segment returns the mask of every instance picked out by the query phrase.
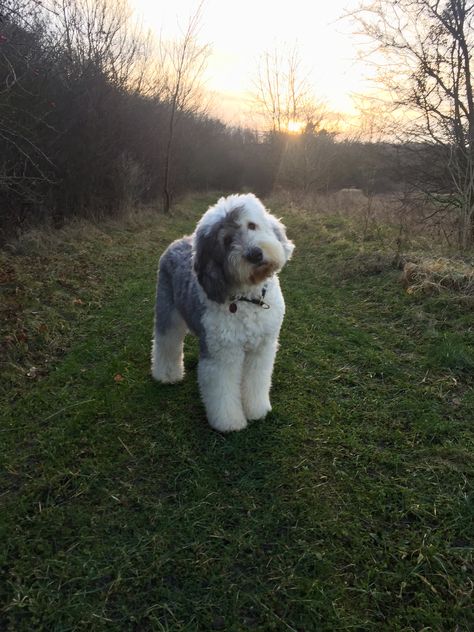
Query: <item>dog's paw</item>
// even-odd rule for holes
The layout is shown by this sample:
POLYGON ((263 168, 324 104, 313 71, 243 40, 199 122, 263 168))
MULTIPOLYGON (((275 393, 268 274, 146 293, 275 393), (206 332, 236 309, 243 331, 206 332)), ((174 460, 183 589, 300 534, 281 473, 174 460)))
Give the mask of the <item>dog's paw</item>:
POLYGON ((244 416, 232 418, 228 417, 221 419, 209 419, 209 422, 212 428, 222 433, 225 433, 239 431, 245 429, 247 426, 247 421, 244 416))
POLYGON ((154 380, 166 384, 170 384, 180 382, 184 377, 184 369, 182 366, 164 367, 153 364, 151 370, 151 374, 154 380))
POLYGON ((252 402, 244 402, 244 409, 245 415, 248 420, 257 420, 262 419, 270 412, 272 408, 269 400, 265 400, 260 402, 256 401, 252 402))

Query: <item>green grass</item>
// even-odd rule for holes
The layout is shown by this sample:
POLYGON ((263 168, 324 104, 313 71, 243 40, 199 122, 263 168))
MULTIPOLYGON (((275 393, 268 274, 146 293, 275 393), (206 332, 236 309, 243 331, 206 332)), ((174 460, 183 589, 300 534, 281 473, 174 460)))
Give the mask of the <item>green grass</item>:
POLYGON ((190 203, 191 211, 166 219, 158 215, 139 224, 109 226, 90 235, 65 233, 50 252, 25 246, 22 254, 5 255, 3 356, 0 495, 0 629, 16 631, 127 630, 359 630, 471 630, 474 625, 471 608, 473 535, 472 482, 473 340, 472 313, 450 293, 422 299, 405 293, 390 265, 363 273, 353 263, 370 254, 349 222, 279 209, 297 246, 294 259, 280 275, 288 308, 274 375, 273 411, 265 421, 253 423, 243 432, 221 437, 207 425, 196 385, 197 344, 189 338, 185 355, 187 374, 182 385, 158 386, 149 378, 149 355, 156 262, 168 241, 190 230, 210 200, 200 198, 190 203))

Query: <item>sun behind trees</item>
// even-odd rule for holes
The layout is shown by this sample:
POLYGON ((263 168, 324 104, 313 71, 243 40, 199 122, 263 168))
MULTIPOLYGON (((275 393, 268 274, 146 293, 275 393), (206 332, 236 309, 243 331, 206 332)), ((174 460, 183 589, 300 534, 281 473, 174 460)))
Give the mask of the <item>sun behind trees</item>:
POLYGON ((256 68, 249 68, 248 85, 254 80, 254 113, 259 115, 259 125, 238 128, 210 115, 203 78, 210 47, 200 39, 200 26, 206 17, 200 4, 176 41, 159 40, 135 24, 127 0, 3 0, 0 11, 0 241, 38 224, 61 226, 68 217, 80 215, 99 218, 144 204, 168 212, 175 198, 190 191, 253 191, 261 197, 281 187, 302 195, 316 195, 354 186, 367 194, 394 193, 401 197, 415 188, 444 212, 464 249, 473 241, 474 177, 473 159, 474 111, 470 71, 472 43, 472 6, 463 0, 446 2, 437 14, 438 3, 379 0, 358 15, 363 26, 395 64, 392 79, 405 77, 398 85, 397 104, 420 117, 399 117, 397 130, 390 130, 383 115, 384 136, 375 133, 382 120, 376 111, 364 116, 365 128, 349 134, 315 94, 297 47, 279 47, 263 53, 256 68), (398 33, 400 42, 382 37, 398 24, 389 9, 419 29, 407 28, 398 33))
POLYGON ((167 199, 187 191, 210 190, 238 191, 248 189, 262 195, 270 191, 278 179, 279 164, 274 162, 274 141, 250 129, 233 128, 207 115, 201 99, 200 77, 208 49, 197 41, 198 19, 192 18, 180 42, 156 42, 133 22, 125 0, 49 0, 40 4, 34 0, 8 0, 2 4, 0 28, 0 227, 2 240, 39 223, 61 226, 69 216, 83 215, 98 218, 144 203, 160 207, 163 190, 167 199))

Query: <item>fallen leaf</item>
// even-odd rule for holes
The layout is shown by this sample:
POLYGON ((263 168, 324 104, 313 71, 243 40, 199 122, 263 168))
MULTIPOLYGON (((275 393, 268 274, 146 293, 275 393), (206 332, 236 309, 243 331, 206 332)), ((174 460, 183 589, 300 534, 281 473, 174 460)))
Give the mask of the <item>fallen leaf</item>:
POLYGON ((117 382, 121 382, 125 380, 124 376, 120 374, 116 374, 114 377, 114 381, 117 382))

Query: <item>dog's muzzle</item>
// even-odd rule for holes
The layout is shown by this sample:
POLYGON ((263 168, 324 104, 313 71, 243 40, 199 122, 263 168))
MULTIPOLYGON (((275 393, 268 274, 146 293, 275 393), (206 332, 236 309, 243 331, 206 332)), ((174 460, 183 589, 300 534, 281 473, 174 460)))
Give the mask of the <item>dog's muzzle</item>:
POLYGON ((253 264, 258 265, 262 263, 263 261, 263 251, 258 247, 252 247, 245 252, 245 259, 249 262, 253 264))

